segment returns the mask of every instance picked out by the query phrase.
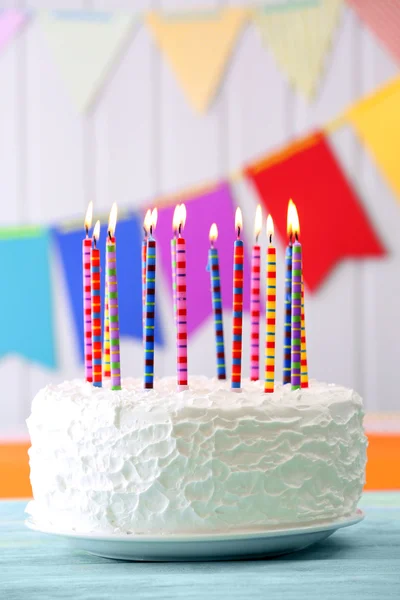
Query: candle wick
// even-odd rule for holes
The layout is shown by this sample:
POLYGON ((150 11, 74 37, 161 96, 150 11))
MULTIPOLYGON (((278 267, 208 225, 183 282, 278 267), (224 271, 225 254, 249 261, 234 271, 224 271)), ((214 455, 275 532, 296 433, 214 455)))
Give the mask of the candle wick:
POLYGON ((270 234, 269 239, 269 243, 272 244, 272 234, 270 234))
POLYGON ((237 238, 240 239, 240 226, 238 226, 237 229, 237 238))
POLYGON ((179 237, 181 237, 181 233, 182 223, 180 223, 178 229, 178 233, 179 237))
POLYGON ((294 233, 290 232, 289 240, 289 244, 292 245, 293 239, 293 234, 294 233))
POLYGON ((149 233, 150 237, 152 237, 153 231, 153 225, 150 225, 150 228, 149 233))
POLYGON ((86 238, 88 238, 89 229, 87 225, 85 225, 86 234, 86 238))
POLYGON ((257 234, 255 239, 256 243, 257 246, 258 244, 259 234, 257 234))
POLYGON ((214 249, 214 241, 212 238, 211 243, 211 248, 214 249))
POLYGON ((297 233, 296 231, 295 236, 296 241, 298 241, 298 231, 297 233))
POLYGON ((108 234, 110 242, 112 241, 112 238, 110 230, 109 229, 108 234))

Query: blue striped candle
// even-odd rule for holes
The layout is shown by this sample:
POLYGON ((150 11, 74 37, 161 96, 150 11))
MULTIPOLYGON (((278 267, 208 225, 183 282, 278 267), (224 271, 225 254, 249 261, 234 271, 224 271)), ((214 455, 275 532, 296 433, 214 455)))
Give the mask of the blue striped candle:
POLYGON ((156 241, 151 237, 147 240, 146 259, 146 271, 145 294, 144 323, 144 354, 145 358, 144 373, 144 389, 152 389, 154 386, 154 339, 155 317, 155 302, 156 280, 156 241))
POLYGON ((226 380, 225 353, 223 323, 223 313, 221 287, 220 279, 219 262, 218 250, 213 246, 218 234, 217 226, 213 224, 210 229, 210 235, 211 247, 209 251, 208 262, 207 268, 210 272, 211 290, 211 295, 214 318, 216 349, 217 376, 219 380, 226 380))

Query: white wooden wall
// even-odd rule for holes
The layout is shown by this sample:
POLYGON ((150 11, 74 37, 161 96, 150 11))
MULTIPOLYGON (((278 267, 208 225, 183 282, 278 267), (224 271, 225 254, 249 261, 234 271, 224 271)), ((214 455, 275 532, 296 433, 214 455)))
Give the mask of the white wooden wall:
MULTIPOLYGON (((362 27, 353 13, 347 8, 335 37, 320 91, 314 103, 308 104, 288 87, 254 27, 248 25, 237 46, 230 69, 219 96, 205 116, 195 116, 164 59, 142 26, 106 87, 94 111, 88 117, 78 115, 70 101, 39 28, 33 22, 0 57, 0 224, 49 223, 83 214, 89 200, 94 200, 98 210, 107 213, 113 200, 121 206, 137 206, 161 193, 168 193, 221 176, 241 166, 244 162, 334 117, 350 103, 396 74, 394 63, 369 32, 362 27)), ((348 128, 334 134, 331 141, 348 174, 361 193, 365 205, 391 255, 385 261, 347 262, 336 270, 318 294, 306 300, 310 375, 316 378, 343 383, 361 391, 369 410, 394 410, 398 405, 400 342, 397 314, 400 294, 400 257, 399 244, 400 206, 348 128)), ((53 373, 13 357, 1 361, 0 433, 10 434, 21 431, 34 393, 47 382, 79 376, 73 328, 60 267, 55 256, 54 266, 57 336, 61 369, 53 373)), ((40 0, 0 2, 7 7, 124 9, 128 11, 152 9, 179 10, 241 4, 246 1, 146 0, 40 0)), ((189 371, 214 374, 213 352, 203 352, 206 345, 213 347, 212 323, 208 323, 191 342, 189 371)), ((124 373, 140 375, 142 360, 140 344, 126 341, 122 345, 124 373)), ((256 197, 243 183, 236 191, 251 233, 256 197)), ((169 348, 157 354, 157 370, 160 375, 174 372, 173 331, 168 331, 169 348)), ((171 322, 169 305, 163 305, 163 323, 171 322)), ((278 335, 277 361, 279 371, 282 346, 278 335)), ((226 315, 227 341, 229 345, 230 315, 226 315)), ((243 365, 248 373, 248 352, 243 365)))

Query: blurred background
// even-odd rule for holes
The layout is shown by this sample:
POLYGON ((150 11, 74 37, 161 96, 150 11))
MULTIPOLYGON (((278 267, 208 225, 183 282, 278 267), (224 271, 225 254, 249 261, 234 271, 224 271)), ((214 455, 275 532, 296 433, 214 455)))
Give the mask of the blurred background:
MULTIPOLYGON (((233 227, 231 213, 237 204, 243 209, 246 247, 252 244, 256 204, 262 203, 265 218, 268 210, 286 211, 288 182, 296 171, 300 180, 293 179, 293 199, 299 194, 300 218, 313 212, 322 218, 331 212, 336 224, 339 204, 342 219, 349 215, 345 236, 321 223, 326 232, 322 240, 338 252, 317 283, 310 270, 310 285, 306 285, 306 320, 310 377, 354 387, 364 398, 370 435, 370 487, 399 487, 400 422, 398 418, 400 342, 397 329, 400 283, 400 196, 396 191, 397 138, 375 139, 393 113, 391 105, 370 118, 357 103, 397 81, 399 57, 392 15, 376 16, 373 10, 359 11, 358 2, 332 0, 300 1, 213 0, 39 0, 2 2, 0 16, 0 263, 4 269, 1 310, 0 495, 28 495, 26 420, 34 394, 47 383, 84 376, 65 256, 69 244, 61 244, 57 232, 82 231, 87 203, 92 200, 104 223, 114 200, 123 214, 133 215, 140 223, 146 207, 170 205, 182 198, 187 204, 189 221, 192 201, 207 215, 216 199, 203 191, 227 183, 231 207, 222 212, 219 227, 233 227), (281 150, 293 157, 302 153, 292 145, 317 129, 330 151, 326 179, 311 155, 302 179, 301 165, 274 173, 273 186, 281 180, 284 197, 274 196, 268 205, 268 187, 257 181, 257 161, 281 150), (357 106, 352 121, 342 121, 351 106, 357 106), (42 323, 39 308, 44 306, 51 317, 42 323), (17 335, 19 317, 24 314, 25 330, 17 335)), ((165 256, 158 280, 158 310, 163 341, 156 351, 156 373, 160 376, 175 373, 175 335, 172 324, 172 304, 165 256)), ((214 339, 211 305, 189 339, 189 372, 215 375, 214 339)), ((278 299, 276 369, 281 379, 283 311, 284 236, 278 230, 278 299)), ((122 338, 122 375, 142 375, 141 336, 129 335, 122 338)), ((243 372, 249 374, 249 314, 245 314, 243 372)), ((230 344, 231 312, 224 312, 228 365, 230 344)), ((388 130, 400 134, 399 110, 388 130)), ((205 270, 206 253, 195 266, 205 270)), ((205 252, 208 244, 208 228, 204 228, 205 252)), ((266 237, 263 231, 260 242, 265 252, 266 237)), ((139 238, 132 251, 140 253, 139 238)), ((219 252, 233 252, 226 244, 219 252)), ((322 246, 313 250, 324 255, 322 246)), ((229 289, 229 272, 224 284, 229 289)))

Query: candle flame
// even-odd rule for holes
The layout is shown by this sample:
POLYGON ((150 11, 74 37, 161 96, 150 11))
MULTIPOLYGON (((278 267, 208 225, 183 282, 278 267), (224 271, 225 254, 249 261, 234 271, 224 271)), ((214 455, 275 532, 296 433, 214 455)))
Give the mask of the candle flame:
POLYGON ((95 242, 96 245, 98 241, 100 236, 100 221, 98 220, 95 225, 93 232, 93 238, 95 242))
POLYGON ((155 207, 151 213, 151 223, 152 231, 154 232, 155 229, 157 224, 158 218, 158 211, 155 207))
POLYGON ((262 228, 262 210, 260 205, 258 205, 256 211, 254 229, 254 233, 256 240, 257 240, 262 228))
POLYGON ((238 237, 240 237, 240 231, 242 228, 243 223, 242 216, 242 212, 240 208, 238 207, 237 207, 235 215, 235 228, 238 232, 238 237))
POLYGON ((88 231, 91 227, 93 215, 93 202, 91 201, 88 206, 86 213, 84 224, 86 231, 88 231))
POLYGON ((266 227, 267 235, 268 239, 271 239, 274 234, 274 225, 273 220, 271 215, 269 214, 267 218, 267 223, 266 227))
POLYGON ((109 217, 108 230, 109 235, 112 237, 114 236, 117 220, 117 205, 115 202, 112 206, 109 217))
POLYGON ((215 242, 217 240, 218 236, 218 229, 216 224, 214 223, 210 226, 209 238, 211 242, 215 242))
POLYGON ((173 218, 173 222, 172 227, 173 225, 173 231, 176 233, 178 231, 180 223, 180 204, 177 204, 174 211, 173 218))
POLYGON ((185 204, 181 204, 180 207, 180 214, 179 212, 180 218, 180 222, 181 230, 183 230, 184 226, 185 226, 187 213, 185 204))
POLYGON ((150 230, 151 222, 151 218, 152 214, 151 209, 148 209, 145 215, 143 225, 144 231, 148 234, 150 230))
POLYGON ((300 231, 300 227, 298 214, 296 206, 290 198, 288 206, 288 233, 289 237, 293 235, 298 237, 300 231))

